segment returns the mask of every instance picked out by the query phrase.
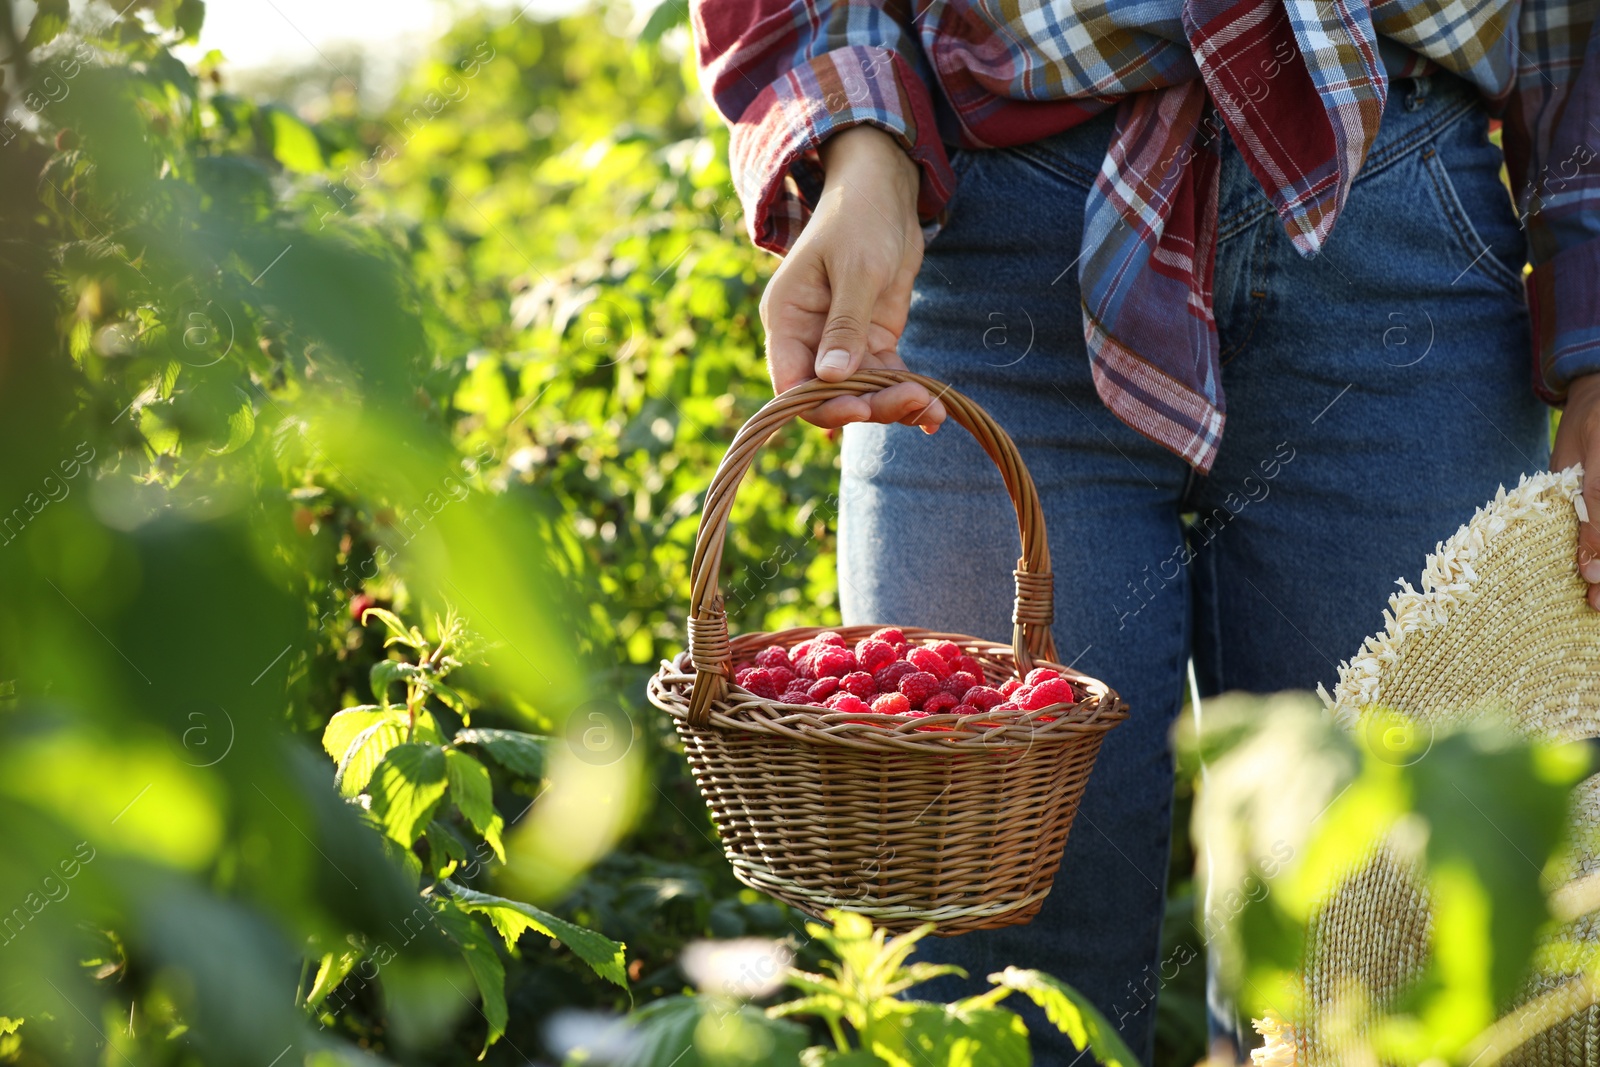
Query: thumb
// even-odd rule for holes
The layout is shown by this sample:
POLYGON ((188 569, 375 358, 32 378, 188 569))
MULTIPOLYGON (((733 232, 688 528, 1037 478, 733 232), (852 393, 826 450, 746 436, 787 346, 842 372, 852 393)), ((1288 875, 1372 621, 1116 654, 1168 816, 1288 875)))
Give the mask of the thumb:
POLYGON ((843 380, 855 372, 869 351, 868 330, 879 289, 864 272, 845 272, 831 277, 832 300, 826 325, 819 344, 815 370, 817 378, 834 383, 843 380))

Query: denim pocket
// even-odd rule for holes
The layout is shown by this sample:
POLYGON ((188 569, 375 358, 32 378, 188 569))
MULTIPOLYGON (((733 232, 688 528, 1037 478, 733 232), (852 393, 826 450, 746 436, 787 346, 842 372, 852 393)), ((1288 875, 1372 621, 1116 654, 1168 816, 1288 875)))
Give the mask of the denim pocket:
POLYGON ((1482 111, 1475 109, 1441 131, 1433 141, 1421 149, 1421 163, 1432 190, 1434 203, 1468 259, 1463 261, 1468 270, 1478 272, 1520 298, 1524 295, 1522 266, 1527 258, 1526 242, 1510 194, 1499 176, 1504 162, 1502 151, 1489 140, 1482 111))

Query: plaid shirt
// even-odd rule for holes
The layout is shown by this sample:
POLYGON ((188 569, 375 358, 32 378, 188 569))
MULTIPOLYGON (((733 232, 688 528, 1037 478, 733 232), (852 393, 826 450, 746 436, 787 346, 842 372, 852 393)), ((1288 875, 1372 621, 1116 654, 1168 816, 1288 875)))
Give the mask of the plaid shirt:
POLYGON ((1206 472, 1214 462, 1226 417, 1212 299, 1218 164, 1212 107, 1271 201, 1291 241, 1308 258, 1323 248, 1378 129, 1390 78, 1443 67, 1472 82, 1504 122, 1504 144, 1518 208, 1529 234, 1535 389, 1558 404, 1573 377, 1600 371, 1600 164, 1592 165, 1600 140, 1600 39, 1589 39, 1599 0, 916 0, 759 0, 695 0, 693 14, 700 61, 714 105, 730 123, 733 176, 756 244, 781 254, 793 245, 822 189, 816 146, 838 130, 868 122, 894 135, 922 169, 919 213, 931 237, 955 186, 944 145, 999 147, 1042 139, 1115 106, 1116 131, 1088 203, 1079 267, 1084 328, 1098 392, 1120 419, 1206 472))

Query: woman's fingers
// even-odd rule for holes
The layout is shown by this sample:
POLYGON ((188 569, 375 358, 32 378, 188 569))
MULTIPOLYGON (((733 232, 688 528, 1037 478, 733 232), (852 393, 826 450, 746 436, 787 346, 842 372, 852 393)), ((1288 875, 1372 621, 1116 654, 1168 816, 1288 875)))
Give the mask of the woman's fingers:
POLYGON ((1600 373, 1576 379, 1570 386, 1567 405, 1563 413, 1552 450, 1551 465, 1553 470, 1562 470, 1581 463, 1584 468, 1582 494, 1578 501, 1579 525, 1576 564, 1580 575, 1588 584, 1587 603, 1600 612, 1600 373))

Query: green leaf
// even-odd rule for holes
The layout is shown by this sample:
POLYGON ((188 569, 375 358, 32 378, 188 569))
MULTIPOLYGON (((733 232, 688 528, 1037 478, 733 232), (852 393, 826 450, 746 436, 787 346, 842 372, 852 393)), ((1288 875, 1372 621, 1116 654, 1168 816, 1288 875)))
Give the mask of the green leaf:
POLYGON ((994 985, 1021 992, 1043 1008, 1049 1021, 1069 1037, 1078 1049, 1088 1048, 1097 1061, 1109 1067, 1140 1067, 1140 1061, 1133 1056, 1117 1032, 1088 1000, 1066 983, 1041 971, 1023 969, 1012 966, 1001 972, 989 975, 988 980, 994 985))
POLYGON ((351 947, 339 952, 328 952, 322 958, 311 989, 306 995, 305 1002, 308 1006, 315 1007, 337 987, 363 957, 364 953, 357 948, 351 947))
POLYGON ((646 44, 654 44, 669 30, 680 25, 687 25, 689 21, 689 7, 688 0, 663 0, 652 11, 638 35, 639 42, 646 44))
POLYGON ((362 624, 366 624, 369 618, 376 617, 390 631, 391 637, 385 641, 385 647, 394 643, 404 644, 415 649, 423 643, 420 633, 413 628, 408 628, 394 613, 382 608, 367 608, 362 615, 362 624))
POLYGON ((392 718, 374 723, 361 731, 352 741, 340 763, 335 782, 344 797, 356 796, 367 789, 372 775, 391 749, 404 741, 404 728, 392 718))
POLYGON ((506 855, 499 835, 504 821, 494 807, 492 786, 488 770, 482 763, 463 752, 453 749, 446 751, 446 766, 451 798, 462 813, 491 846, 503 864, 506 855))
POLYGON ((445 792, 447 782, 445 752, 437 745, 399 744, 391 749, 375 773, 369 788, 372 798, 372 812, 390 838, 403 845, 409 845, 420 836, 445 792))
POLYGON ((23 50, 31 50, 51 41, 66 27, 70 12, 69 0, 40 0, 22 43, 23 50))
POLYGON ((314 132, 296 116, 283 108, 272 106, 264 109, 271 122, 273 137, 273 155, 286 169, 301 173, 315 173, 322 169, 324 163, 321 150, 314 132))
POLYGON ((893 1067, 922 1067, 927 1064, 981 1067, 1027 1067, 1031 1062, 1026 1027, 1015 1013, 1000 1008, 914 1003, 897 1008, 875 1021, 862 1036, 863 1047, 893 1067))
POLYGON ((346 708, 336 713, 330 720, 322 736, 322 744, 326 753, 337 762, 342 763, 356 737, 373 725, 387 718, 393 719, 393 713, 375 705, 366 705, 346 708))
POLYGON ((628 1018, 635 1030, 629 1051, 619 1062, 618 1067, 801 1067, 801 1054, 809 1039, 804 1028, 783 1020, 771 1019, 748 1005, 731 1005, 708 998, 676 996, 654 1001, 628 1018))
POLYGON ((386 707, 390 706, 388 690, 396 681, 403 681, 417 674, 418 669, 415 665, 399 661, 385 659, 374 663, 369 672, 369 684, 374 698, 386 707))
POLYGON ((493 759, 508 770, 528 778, 537 778, 544 773, 547 746, 553 742, 552 738, 513 730, 473 728, 460 730, 454 737, 454 744, 472 744, 481 747, 493 759))
POLYGON ((533 929, 564 944, 602 977, 625 989, 627 985, 625 945, 596 932, 569 922, 529 904, 475 891, 448 881, 445 885, 464 910, 486 915, 504 938, 508 947, 514 946, 524 931, 533 929))
POLYGON ((505 977, 504 967, 488 931, 448 899, 438 899, 435 915, 446 936, 459 947, 480 993, 482 1013, 488 1024, 487 1036, 479 1060, 483 1059, 489 1048, 504 1034, 508 1019, 508 1011, 504 993, 505 977))

